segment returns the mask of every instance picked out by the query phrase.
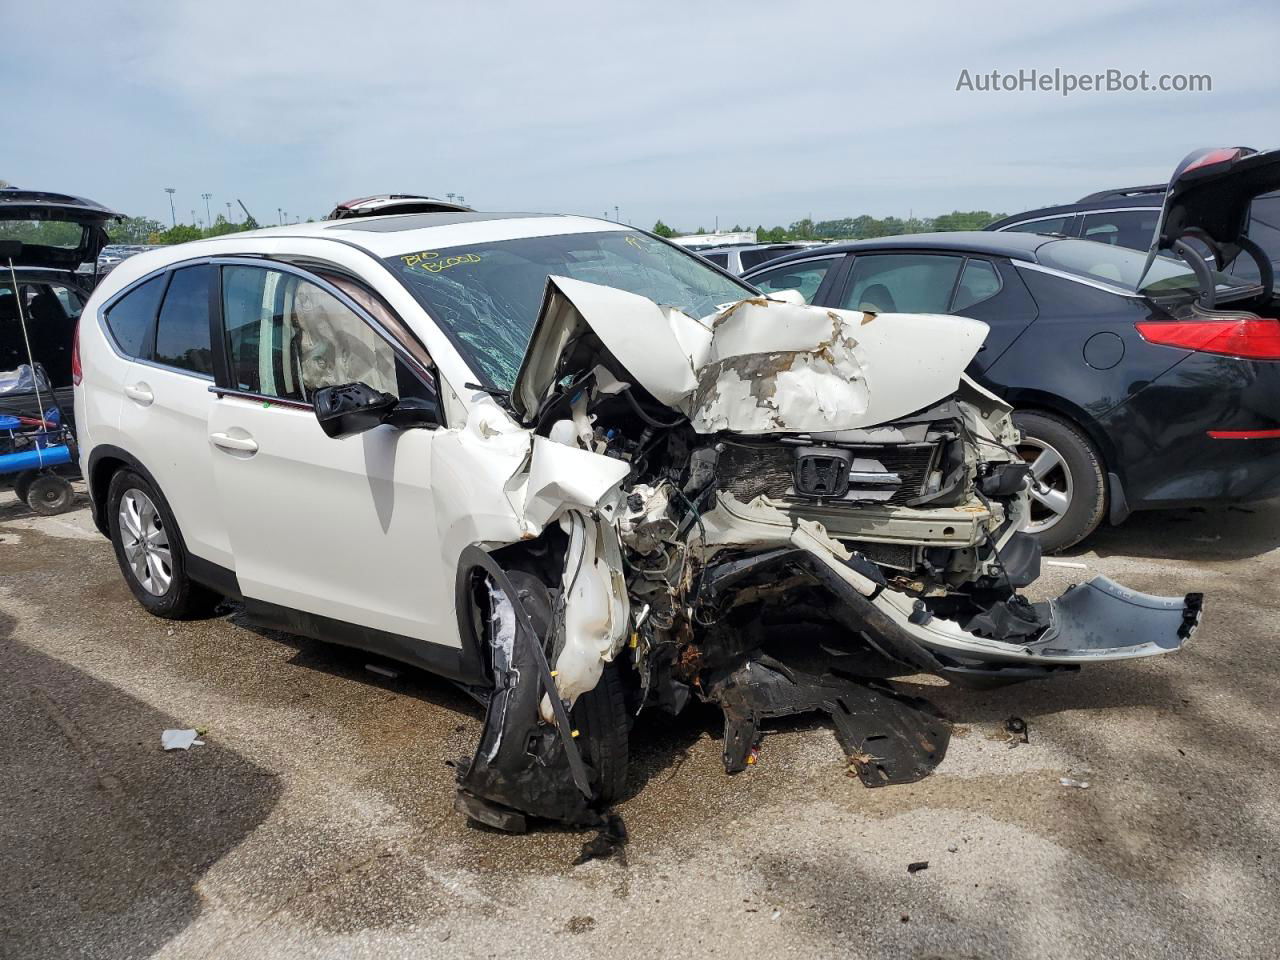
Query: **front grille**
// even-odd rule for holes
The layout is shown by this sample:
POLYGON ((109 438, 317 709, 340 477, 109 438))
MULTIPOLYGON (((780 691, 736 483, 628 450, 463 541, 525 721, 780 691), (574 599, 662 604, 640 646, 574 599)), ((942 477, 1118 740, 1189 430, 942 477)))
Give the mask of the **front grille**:
MULTIPOLYGON (((778 443, 756 444, 726 443, 717 461, 721 489, 745 503, 762 494, 776 500, 797 503, 814 502, 809 498, 796 496, 793 483, 797 447, 778 443)), ((897 475, 902 481, 888 498, 867 496, 860 498, 858 484, 852 484, 844 500, 823 500, 826 504, 851 503, 870 499, 890 504, 901 504, 922 494, 938 450, 938 444, 893 444, 889 445, 851 445, 840 448, 850 450, 856 460, 876 460, 888 473, 897 475)))

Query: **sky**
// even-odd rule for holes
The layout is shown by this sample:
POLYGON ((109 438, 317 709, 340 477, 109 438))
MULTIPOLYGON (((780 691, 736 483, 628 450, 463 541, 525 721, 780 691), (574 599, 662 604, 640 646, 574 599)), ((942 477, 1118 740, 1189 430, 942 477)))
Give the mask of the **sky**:
POLYGON ((18 186, 82 194, 127 214, 170 221, 167 187, 174 187, 178 221, 206 217, 201 193, 210 192, 214 216, 241 198, 259 222, 322 216, 339 200, 382 192, 457 193, 478 209, 605 214, 649 228, 658 218, 683 228, 776 225, 862 214, 931 216, 957 209, 1014 212, 1117 186, 1165 181, 1181 156, 1202 145, 1280 146, 1280 5, 1275 3, 1087 2, 1049 5, 1025 2, 736 2, 540 3, 351 0, 91 3, 0 0, 7 42, 0 66, 4 119, 0 140, 0 178, 18 186), (987 92, 956 89, 962 75, 1056 69, 1081 74, 1107 71, 1211 75, 1212 92, 987 92))

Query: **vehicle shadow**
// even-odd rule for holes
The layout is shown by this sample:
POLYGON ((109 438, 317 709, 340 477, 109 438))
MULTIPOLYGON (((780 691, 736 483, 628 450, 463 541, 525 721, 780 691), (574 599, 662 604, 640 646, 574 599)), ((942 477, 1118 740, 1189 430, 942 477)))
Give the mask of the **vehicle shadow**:
POLYGON ((221 609, 231 623, 274 643, 291 648, 294 652, 287 662, 292 666, 390 691, 482 721, 485 713, 482 704, 461 686, 443 677, 404 663, 340 644, 318 640, 259 625, 249 618, 238 603, 226 601, 221 609))
POLYGON ((14 619, 0 611, 0 653, 6 665, 0 676, 0 807, 0 921, 0 954, 33 959, 47 957, 126 958, 151 956, 201 913, 202 899, 195 885, 209 868, 248 837, 269 816, 282 791, 277 777, 217 742, 216 735, 188 751, 164 752, 160 743, 161 730, 189 727, 191 720, 172 717, 16 639, 14 619))
POLYGON ((1136 513, 1119 526, 1103 525, 1083 542, 1059 554, 1063 558, 1082 557, 1092 553, 1100 557, 1116 556, 1153 559, 1167 559, 1191 562, 1240 560, 1261 555, 1280 546, 1280 500, 1271 500, 1253 504, 1187 508, 1174 510, 1146 511, 1136 513))

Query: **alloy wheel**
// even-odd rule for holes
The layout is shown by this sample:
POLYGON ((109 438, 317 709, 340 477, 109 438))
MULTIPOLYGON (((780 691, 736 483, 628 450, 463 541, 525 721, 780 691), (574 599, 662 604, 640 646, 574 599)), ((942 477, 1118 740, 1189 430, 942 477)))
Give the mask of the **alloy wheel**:
POLYGON ((1073 493, 1073 483, 1071 474, 1061 453, 1051 445, 1040 439, 1024 435, 1017 451, 1031 467, 1031 516, 1026 531, 1034 534, 1044 532, 1058 523, 1071 507, 1073 493))
POLYGON ((123 549, 134 577, 145 590, 155 596, 162 596, 170 589, 173 577, 172 555, 168 536, 155 504, 144 491, 132 487, 122 495, 119 510, 119 527, 123 549))

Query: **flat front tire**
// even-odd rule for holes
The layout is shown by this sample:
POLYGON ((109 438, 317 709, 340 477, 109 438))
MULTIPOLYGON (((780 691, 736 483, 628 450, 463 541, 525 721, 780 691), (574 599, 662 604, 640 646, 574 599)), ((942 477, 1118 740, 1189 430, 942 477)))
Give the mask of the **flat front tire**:
POLYGON ((630 717, 627 709, 621 666, 615 662, 607 663, 596 687, 578 697, 571 714, 571 721, 579 733, 578 741, 587 759, 598 774, 599 799, 607 805, 622 799, 626 788, 629 760, 630 717))
POLYGON ((187 556, 181 535, 167 502, 153 484, 133 470, 123 469, 114 474, 108 487, 107 514, 111 541, 124 578, 138 602, 152 614, 167 619, 189 619, 211 613, 219 599, 217 595, 191 580, 187 572, 187 556))

